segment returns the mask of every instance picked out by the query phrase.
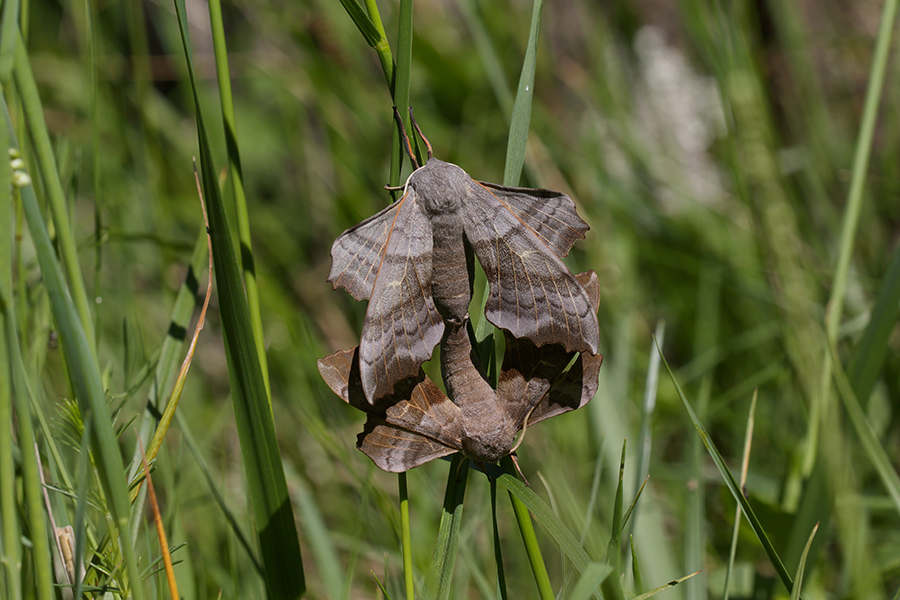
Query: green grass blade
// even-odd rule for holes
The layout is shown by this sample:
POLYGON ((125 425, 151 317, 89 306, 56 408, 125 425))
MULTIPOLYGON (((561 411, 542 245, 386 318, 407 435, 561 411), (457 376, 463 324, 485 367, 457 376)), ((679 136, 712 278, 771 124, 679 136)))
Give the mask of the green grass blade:
MULTIPOLYGON (((2 562, 6 597, 17 600, 21 597, 19 531, 17 517, 16 486, 13 450, 12 428, 6 425, 13 423, 12 410, 12 384, 13 374, 8 342, 15 327, 16 316, 12 304, 13 282, 12 277, 14 229, 10 157, 6 154, 0 158, 0 523, 4 523, 0 530, 0 555, 2 562)), ((0 151, 10 147, 8 130, 0 126, 0 151)), ((2 64, 2 45, 9 36, 0 38, 0 64, 2 64)), ((3 8, 5 13, 10 2, 5 2, 3 8)), ((0 23, 0 32, 5 32, 4 25, 0 23)), ((7 81, 9 73, 7 69, 6 77, 0 81, 7 81)))
POLYGON ((14 63, 18 25, 19 9, 19 0, 4 0, 0 17, 0 85, 6 86, 9 81, 12 71, 14 63))
POLYGON ((20 35, 17 35, 14 76, 34 148, 53 217, 59 250, 67 273, 71 296, 87 340, 90 352, 96 363, 96 343, 86 290, 79 263, 76 245, 67 210, 66 201, 48 131, 39 94, 25 46, 20 35))
MULTIPOLYGON (((522 501, 510 491, 509 495, 532 571, 538 590, 539 595, 542 600, 551 600, 555 597, 553 591, 533 525, 528 509, 522 501)), ((502 466, 508 470, 515 470, 512 458, 508 456, 503 458, 501 462, 502 466)))
MULTIPOLYGON (((562 522, 546 503, 537 496, 532 489, 513 475, 498 468, 489 469, 489 475, 496 476, 497 482, 518 498, 532 514, 537 522, 548 532, 578 572, 581 573, 593 562, 574 535, 562 522)), ((623 597, 620 587, 616 578, 611 578, 614 582, 612 592, 605 587, 608 580, 604 582, 604 595, 608 598, 618 599, 623 597)))
POLYGON ((237 222, 240 247, 239 258, 242 271, 252 329, 268 398, 271 404, 271 394, 268 367, 260 308, 259 293, 251 237, 237 132, 236 120, 232 93, 227 50, 220 0, 208 0, 213 44, 228 159, 228 172, 232 181, 233 200, 237 222))
POLYGON ((375 47, 383 38, 378 29, 356 0, 340 0, 343 7, 370 46, 375 47))
POLYGON ((895 508, 900 515, 900 477, 894 467, 891 459, 880 442, 877 435, 872 427, 859 403, 836 354, 836 350, 832 348, 833 371, 838 391, 853 427, 859 437, 866 454, 873 465, 894 504, 895 508))
POLYGON ((501 600, 508 600, 505 570, 503 565, 502 550, 497 513, 497 495, 496 480, 490 477, 491 510, 492 512, 492 527, 493 539, 494 559, 497 571, 497 582, 498 598, 501 600))
POLYGON ((468 475, 468 461, 459 454, 455 454, 450 463, 441 521, 430 568, 426 574, 421 593, 423 600, 446 600, 449 596, 452 577, 458 546, 464 499, 468 475))
MULTIPOLYGON (((755 423, 755 417, 758 392, 754 390, 748 415, 743 448, 742 465, 740 482, 739 483, 743 490, 746 481, 749 464, 750 450, 752 442, 753 431, 755 423)), ((723 594, 723 599, 728 600, 730 592, 730 581, 734 566, 739 535, 740 523, 742 512, 739 504, 736 508, 728 561, 726 570, 723 594)))
POLYGON ((799 600, 803 580, 806 567, 806 563, 808 554, 814 538, 819 527, 818 523, 813 529, 803 550, 796 573, 794 578, 795 584, 793 592, 791 593, 790 600, 799 600))
POLYGON ((600 587, 604 580, 612 574, 614 570, 609 564, 601 563, 590 563, 584 571, 572 590, 568 597, 569 600, 586 600, 592 597, 600 587))
POLYGON ((646 600, 660 593, 694 577, 698 573, 694 573, 669 582, 648 592, 635 597, 633 600, 646 600))
POLYGON ((536 61, 537 46, 539 38, 543 0, 534 0, 529 37, 512 112, 503 182, 506 186, 514 186, 518 185, 524 163, 527 139, 530 126, 536 61))
POLYGON ((847 370, 847 375, 855 394, 861 405, 865 407, 876 381, 881 374, 891 346, 888 341, 900 313, 900 246, 894 252, 886 274, 882 280, 879 292, 871 313, 868 324, 854 351, 847 370))
POLYGON ((406 472, 398 473, 398 480, 400 504, 401 530, 401 548, 403 559, 404 583, 407 600, 414 600, 414 577, 412 556, 411 533, 410 526, 409 503, 406 472))
MULTIPOLYGON (((411 134, 411 142, 416 139, 411 127, 408 113, 411 75, 413 23, 413 0, 401 0, 399 10, 398 34, 396 67, 393 80, 389 82, 392 86, 391 91, 393 102, 399 113, 408 134, 411 134)), ((393 130, 390 175, 390 186, 399 186, 403 160, 405 152, 400 130, 398 125, 394 121, 393 130)))
POLYGON ((642 594, 644 590, 643 578, 642 578, 639 561, 635 550, 633 537, 631 537, 629 543, 632 561, 632 574, 635 594, 642 594))
POLYGON ((842 317, 851 257, 862 208, 863 193, 884 81, 898 8, 898 0, 886 0, 883 6, 878 35, 871 68, 857 143, 855 151, 847 202, 842 222, 843 226, 841 234, 837 264, 828 305, 829 309, 826 318, 826 330, 829 342, 833 344, 837 341, 838 330, 842 317))
POLYGON ((621 561, 620 550, 621 534, 623 527, 623 481, 625 462, 627 439, 623 441, 619 467, 618 480, 611 523, 611 533, 606 552, 606 562, 612 566, 615 573, 621 572, 621 561))
POLYGON ((743 493, 739 485, 734 479, 724 460, 713 443, 707 431, 697 416, 681 388, 662 352, 661 348, 657 345, 664 365, 675 388, 692 422, 707 450, 717 467, 726 485, 733 496, 738 502, 752 527, 783 584, 789 592, 793 590, 793 582, 782 561, 770 541, 758 518, 743 493))
POLYGON ((36 439, 30 400, 25 381, 27 376, 21 354, 16 327, 7 328, 8 337, 4 342, 7 346, 13 368, 13 393, 18 421, 17 436, 21 453, 24 500, 24 512, 28 525, 29 533, 33 546, 30 553, 34 564, 34 579, 36 594, 41 600, 49 600, 54 598, 52 583, 55 579, 52 564, 50 540, 53 534, 49 531, 42 495, 42 485, 37 458, 35 454, 36 439))
POLYGON ((299 542, 276 437, 273 416, 266 391, 234 248, 203 119, 192 61, 184 0, 174 0, 195 104, 202 179, 212 240, 216 279, 235 417, 248 485, 248 492, 253 510, 269 593, 276 598, 298 598, 305 592, 305 584, 299 542))
MULTIPOLYGON (((89 335, 92 325, 89 318, 86 325, 80 318, 67 287, 36 198, 31 185, 20 188, 23 209, 57 325, 68 372, 83 415, 93 420, 92 446, 100 479, 112 509, 113 523, 117 530, 121 548, 130 580, 130 590, 136 600, 143 600, 140 576, 128 526, 130 507, 123 465, 115 434, 111 425, 102 382, 89 335)), ((3 106, 13 147, 17 147, 5 102, 3 106)))

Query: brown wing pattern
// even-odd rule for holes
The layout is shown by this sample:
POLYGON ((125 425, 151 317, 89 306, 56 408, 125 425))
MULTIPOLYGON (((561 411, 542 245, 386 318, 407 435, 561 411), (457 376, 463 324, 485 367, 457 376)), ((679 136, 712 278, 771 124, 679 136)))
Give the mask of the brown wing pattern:
POLYGON ((335 241, 331 249, 332 265, 327 280, 332 283, 334 288, 343 287, 357 300, 368 299, 371 295, 375 281, 397 212, 401 208, 402 199, 342 233, 335 241))
POLYGON ((418 205, 415 192, 409 191, 401 201, 388 235, 374 283, 362 331, 360 347, 360 367, 364 394, 370 403, 392 392, 396 383, 405 378, 416 375, 422 363, 429 359, 442 334, 444 325, 431 297, 432 263, 432 234, 431 223, 418 205))
POLYGON ((577 214, 574 203, 570 197, 562 193, 541 189, 510 187, 484 182, 476 182, 503 204, 528 228, 532 230, 558 257, 566 256, 574 243, 580 239, 584 239, 589 226, 577 214))
POLYGON ((518 338, 527 337, 539 345, 559 343, 568 351, 589 351, 596 354, 599 343, 599 331, 596 314, 585 291, 551 248, 504 203, 483 187, 473 184, 464 215, 464 231, 485 271, 490 284, 490 292, 485 309, 487 320, 518 338))
POLYGON ((383 397, 374 405, 369 404, 363 395, 359 364, 359 349, 338 352, 318 361, 319 372, 330 388, 346 402, 370 415, 364 430, 358 437, 357 446, 381 468, 391 472, 402 472, 439 457, 451 454, 461 449, 461 438, 464 434, 459 408, 420 370, 415 377, 405 379, 398 383, 396 393, 383 397))
MULTIPOLYGON (((602 363, 602 355, 583 352, 576 357, 574 352, 566 352, 561 345, 555 344, 538 347, 526 338, 517 339, 506 333, 506 349, 496 396, 506 403, 509 414, 519 430, 527 416, 529 426, 551 417, 580 408, 589 402, 597 391, 599 370, 602 363)), ((599 282, 593 270, 575 276, 585 290, 595 311, 599 306, 599 282)))
POLYGON ((457 451, 424 436, 395 427, 374 417, 369 417, 363 431, 358 435, 357 446, 364 453, 380 468, 389 472, 400 473, 421 465, 437 458, 451 454, 457 451))

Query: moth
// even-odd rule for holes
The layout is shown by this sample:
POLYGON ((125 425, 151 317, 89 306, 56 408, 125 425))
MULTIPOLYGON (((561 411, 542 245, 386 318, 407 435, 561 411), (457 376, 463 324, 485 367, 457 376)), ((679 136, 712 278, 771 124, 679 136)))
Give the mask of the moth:
POLYGON ((405 391, 397 385, 415 376, 445 334, 445 324, 457 326, 466 319, 471 294, 474 253, 487 275, 490 290, 484 313, 489 321, 517 339, 529 339, 535 346, 558 345, 566 352, 597 353, 599 342, 598 318, 585 291, 561 260, 589 228, 576 212, 574 202, 565 194, 542 189, 507 187, 473 180, 458 166, 432 158, 429 146, 429 160, 409 176, 400 200, 339 235, 332 247, 332 267, 328 277, 334 288, 343 287, 357 300, 369 299, 359 347, 359 374, 364 399, 373 406, 386 396, 396 397, 405 391))
MULTIPOLYGON (((582 407, 590 401, 597 389, 602 356, 594 353, 568 351, 563 344, 553 343, 539 346, 527 338, 517 338, 507 331, 505 352, 497 389, 493 390, 484 378, 470 343, 465 317, 461 323, 448 323, 441 341, 442 372, 449 398, 420 369, 412 376, 400 380, 392 393, 370 404, 364 394, 361 369, 360 348, 339 352, 318 361, 319 371, 329 387, 345 401, 368 415, 363 432, 358 435, 357 446, 381 469, 391 472, 403 472, 439 457, 460 452, 477 462, 493 463, 513 451, 516 433, 547 418, 582 407)), ((599 286, 596 275, 591 271, 577 275, 576 281, 588 297, 594 314, 599 304, 599 286)))

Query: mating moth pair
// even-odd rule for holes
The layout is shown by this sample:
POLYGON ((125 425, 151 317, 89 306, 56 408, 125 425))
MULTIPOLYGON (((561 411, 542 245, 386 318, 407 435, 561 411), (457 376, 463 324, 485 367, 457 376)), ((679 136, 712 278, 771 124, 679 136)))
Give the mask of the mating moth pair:
POLYGON ((332 267, 328 280, 359 299, 369 299, 359 347, 321 359, 318 367, 327 384, 345 401, 369 415, 357 446, 385 471, 402 472, 438 457, 459 452, 478 462, 495 462, 512 451, 516 432, 543 419, 584 406, 595 393, 600 363, 598 322, 599 286, 594 272, 573 275, 561 260, 588 229, 568 195, 541 189, 515 188, 474 181, 458 166, 432 158, 429 145, 429 160, 409 176, 401 199, 340 235, 332 246, 332 267), (506 349, 496 390, 491 387, 471 346, 468 315, 476 256, 490 283, 484 316, 505 333, 506 349), (441 344, 441 370, 447 394, 426 377, 420 367, 441 344))

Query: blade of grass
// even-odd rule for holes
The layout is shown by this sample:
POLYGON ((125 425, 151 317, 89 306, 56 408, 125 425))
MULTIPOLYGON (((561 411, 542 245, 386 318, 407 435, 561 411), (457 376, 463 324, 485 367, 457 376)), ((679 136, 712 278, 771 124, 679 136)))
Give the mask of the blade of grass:
MULTIPOLYGON (((512 474, 497 467, 490 467, 486 470, 490 476, 496 478, 497 482, 517 497, 533 515, 536 521, 543 526, 558 545, 578 572, 582 573, 587 566, 593 562, 576 538, 544 501, 537 496, 532 489, 512 474)), ((616 577, 604 581, 603 593, 606 598, 617 599, 624 597, 616 577), (606 588, 608 580, 614 582, 610 588, 606 588)))
POLYGON ((425 600, 445 600, 449 597, 450 587, 458 546, 464 499, 469 469, 467 467, 468 459, 463 458, 461 454, 454 454, 450 463, 442 514, 431 565, 426 574, 420 596, 425 600))
POLYGON ((635 594, 641 594, 644 590, 644 586, 637 554, 635 550, 633 538, 632 536, 629 541, 632 563, 632 574, 635 594))
MULTIPOLYGON (((92 325, 88 315, 87 323, 81 320, 69 292, 31 185, 20 188, 23 208, 55 319, 69 375, 83 415, 93 420, 92 446, 100 479, 112 510, 113 524, 117 531, 130 582, 129 590, 136 600, 143 599, 140 575, 132 545, 132 537, 127 526, 130 512, 124 469, 115 434, 111 425, 103 387, 95 357, 93 345, 88 341, 92 325)), ((12 148, 17 146, 4 100, 3 107, 10 135, 12 148)))
POLYGON ((677 585, 682 582, 688 580, 697 575, 697 572, 691 574, 669 582, 650 591, 634 598, 633 600, 645 600, 677 585))
POLYGON ((268 367, 260 308, 259 295, 250 229, 237 134, 236 120, 233 101, 226 43, 220 0, 208 0, 212 37, 228 159, 228 171, 232 180, 232 193, 237 222, 240 247, 239 258, 242 271, 252 329, 268 398, 271 404, 271 393, 268 367))
MULTIPOLYGON (((552 600, 554 595, 550 581, 528 509, 523 502, 510 492, 509 493, 513 509, 526 551, 534 578, 537 586, 539 595, 542 600, 552 600)), ((501 465, 508 471, 515 469, 512 458, 508 456, 501 459, 501 465)))
POLYGON ((493 540, 494 558, 497 571, 497 595, 500 600, 508 600, 508 595, 506 583, 505 570, 503 565, 502 550, 500 541, 499 526, 497 518, 497 494, 496 479, 490 478, 491 509, 492 513, 492 524, 493 540))
MULTIPOLYGON (((748 415, 744 441, 740 482, 741 491, 745 487, 749 465, 749 461, 752 438, 755 421, 755 415, 758 393, 755 389, 751 402, 751 406, 748 415)), ((726 570, 723 595, 723 600, 728 600, 730 591, 729 584, 734 565, 739 534, 741 514, 742 514, 740 504, 735 509, 735 517, 729 554, 729 558, 726 570)))
POLYGON ((740 487, 734 479, 724 460, 713 443, 707 431, 697 416, 682 390, 658 344, 657 348, 666 369, 679 397, 682 401, 694 426, 701 438, 729 490, 738 502, 752 527, 783 584, 790 593, 793 589, 793 582, 782 561, 772 545, 766 533, 740 487))
POLYGON ((403 560, 404 580, 405 591, 407 600, 414 600, 414 577, 412 559, 411 537, 409 511, 409 503, 406 473, 398 473, 399 498, 400 502, 401 532, 401 548, 403 560))
POLYGON ((568 597, 569 600, 586 600, 592 596, 601 585, 604 580, 613 572, 613 567, 608 564, 602 563, 590 563, 584 571, 572 590, 568 597))
POLYGON ((77 250, 67 210, 67 206, 40 99, 25 46, 20 35, 16 35, 16 43, 14 77, 22 103, 22 107, 31 138, 53 217, 60 254, 67 273, 71 296, 87 340, 90 352, 96 362, 96 345, 86 290, 78 259, 77 250))
POLYGON ((819 526, 817 523, 813 529, 804 548, 794 579, 795 585, 793 592, 791 593, 790 600, 799 600, 803 580, 806 566, 807 557, 814 538, 819 526))
POLYGON ((193 65, 184 0, 174 0, 195 105, 202 177, 212 240, 217 285, 233 404, 251 503, 255 519, 268 591, 275 598, 297 598, 303 595, 305 587, 299 541, 276 437, 272 411, 267 397, 258 355, 250 324, 250 318, 224 205, 222 200, 203 117, 193 65))
MULTIPOLYGON (((13 282, 12 277, 13 253, 13 218, 14 210, 12 199, 14 191, 11 181, 10 155, 4 153, 0 158, 0 425, 0 499, 0 520, 2 524, 2 562, 6 595, 11 600, 18 600, 21 596, 21 581, 20 576, 21 562, 17 513, 15 468, 13 456, 12 428, 6 424, 13 424, 12 409, 12 389, 13 373, 9 345, 16 318, 12 303, 13 282)), ((4 47, 9 46, 6 22, 9 2, 4 2, 2 21, 0 25, 0 82, 8 80, 12 54, 8 56, 9 64, 4 72, 4 47)), ((8 130, 0 125, 0 152, 10 147, 8 130)))
POLYGON ((611 521, 611 533, 606 552, 605 560, 607 564, 611 565, 615 573, 619 573, 621 569, 620 542, 623 525, 622 517, 624 500, 623 499, 623 481, 625 462, 627 439, 623 439, 622 452, 621 452, 617 486, 613 509, 613 513, 611 521))
MULTIPOLYGON (((0 85, 7 86, 13 69, 17 36, 19 11, 19 0, 4 0, 2 8, 2 14, 0 14, 0 85)), ((8 188, 1 188, 5 190, 8 188)))
POLYGON ((890 458, 878 438, 861 407, 839 361, 836 349, 832 347, 831 359, 834 363, 833 372, 838 391, 853 427, 859 437, 866 454, 877 472, 891 499, 896 510, 900 515, 900 477, 897 473, 890 458))
POLYGON ((515 99, 512 112, 503 182, 507 186, 514 186, 518 185, 524 163, 528 132, 530 127, 537 45, 539 38, 543 0, 534 0, 529 36, 515 99))

